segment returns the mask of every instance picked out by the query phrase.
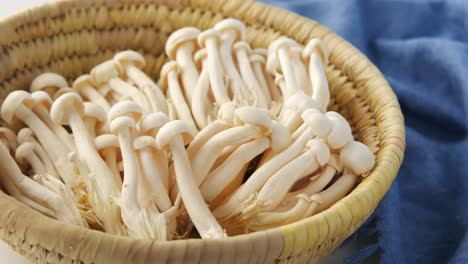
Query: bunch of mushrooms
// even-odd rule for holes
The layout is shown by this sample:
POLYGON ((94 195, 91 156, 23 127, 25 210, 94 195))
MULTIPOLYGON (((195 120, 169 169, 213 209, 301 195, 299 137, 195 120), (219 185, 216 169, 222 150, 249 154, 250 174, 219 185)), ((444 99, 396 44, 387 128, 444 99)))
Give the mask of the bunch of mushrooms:
POLYGON ((3 168, 0 180, 1 186, 18 201, 48 216, 67 223, 100 230, 113 234, 153 240, 168 240, 199 236, 204 239, 212 239, 273 228, 309 217, 328 208, 350 192, 360 179, 369 174, 375 163, 374 153, 365 145, 354 140, 351 128, 346 119, 337 112, 329 111, 330 95, 325 70, 328 60, 328 52, 322 40, 312 39, 304 46, 291 39, 282 37, 272 42, 267 49, 259 48, 253 49, 246 40, 247 30, 242 22, 229 18, 204 31, 190 27, 180 29, 171 34, 166 43, 166 54, 169 60, 162 68, 158 83, 144 73, 145 58, 136 51, 122 51, 109 60, 97 65, 87 74, 80 76, 70 85, 65 78, 55 73, 44 73, 34 78, 29 91, 16 91, 9 94, 1 105, 1 118, 12 127, 23 126, 17 132, 5 127, 0 128, 0 164, 3 168))

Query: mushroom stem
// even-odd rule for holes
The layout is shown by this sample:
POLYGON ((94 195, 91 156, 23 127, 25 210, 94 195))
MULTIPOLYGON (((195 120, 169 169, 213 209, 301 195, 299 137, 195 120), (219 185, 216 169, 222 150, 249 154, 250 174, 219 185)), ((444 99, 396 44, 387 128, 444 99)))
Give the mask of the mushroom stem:
POLYGON ((273 227, 291 223, 297 221, 304 213, 310 205, 314 203, 308 196, 304 194, 297 195, 297 197, 295 206, 288 210, 284 211, 263 212, 259 213, 253 217, 253 219, 248 221, 252 224, 248 227, 256 231, 264 230, 273 227))
POLYGON ((248 86, 247 93, 246 91, 248 97, 243 98, 250 104, 255 103, 257 107, 264 108, 268 108, 268 102, 255 76, 255 74, 250 63, 249 54, 246 52, 251 52, 250 45, 246 42, 238 42, 234 46, 236 57, 238 62, 241 75, 244 81, 248 86))
POLYGON ((29 142, 26 142, 19 145, 15 152, 15 157, 19 164, 26 163, 28 163, 31 167, 33 174, 44 174, 48 173, 44 165, 34 152, 34 144, 29 142))
POLYGON ((125 70, 127 75, 143 92, 146 96, 150 103, 154 112, 167 112, 167 107, 164 95, 159 86, 152 80, 143 72, 133 64, 125 64, 125 70))
POLYGON ((78 181, 78 177, 76 177, 76 167, 67 159, 69 151, 66 146, 61 144, 61 142, 51 130, 38 118, 34 114, 31 110, 23 105, 21 105, 17 108, 16 115, 20 119, 33 131, 53 162, 60 176, 64 181, 67 185, 72 186, 78 181))
POLYGON ((150 103, 144 94, 134 86, 130 85, 124 81, 119 78, 113 78, 108 81, 108 82, 111 88, 121 95, 122 96, 128 96, 134 101, 141 106, 144 111, 144 112, 149 113, 153 112, 152 108, 150 103))
POLYGON ((313 89, 312 96, 319 104, 321 112, 326 112, 330 99, 330 93, 327 79, 326 79, 324 66, 321 59, 317 53, 313 53, 310 57, 309 67, 310 81, 311 79, 313 89))
POLYGON ((81 219, 77 219, 73 217, 73 213, 68 210, 61 200, 63 199, 56 194, 48 191, 46 188, 22 174, 21 171, 7 149, 4 144, 0 144, 0 166, 2 173, 8 177, 15 186, 28 198, 37 202, 44 207, 49 208, 55 212, 55 216, 60 220, 67 223, 81 225, 82 223, 81 219))
POLYGON ((34 137, 31 129, 26 127, 27 128, 22 128, 18 133, 18 141, 19 143, 30 142, 35 145, 34 146, 34 152, 38 157, 46 168, 47 174, 51 175, 57 178, 59 177, 55 167, 53 163, 48 155, 44 149, 34 137))
POLYGON ((245 165, 269 147, 269 140, 265 138, 260 138, 241 145, 233 152, 229 156, 224 162, 208 175, 205 181, 201 184, 200 189, 206 201, 211 202, 233 181, 245 165))
POLYGON ((251 125, 244 125, 227 129, 215 135, 204 144, 194 156, 192 160, 192 165, 195 182, 199 185, 204 179, 223 150, 225 146, 241 144, 256 138, 261 137, 261 133, 258 127, 251 125))
POLYGON ((233 126, 224 121, 220 120, 217 120, 212 123, 209 124, 196 135, 188 147, 187 150, 189 157, 192 160, 196 153, 198 153, 200 148, 211 138, 222 131, 232 127, 233 126))
POLYGON ((328 208, 342 198, 351 191, 352 187, 357 183, 358 176, 351 172, 345 169, 343 175, 334 183, 330 187, 323 191, 318 194, 323 201, 317 208, 316 212, 320 212, 328 208))
POLYGON ((262 187, 274 173, 300 154, 308 140, 310 140, 313 135, 309 128, 295 141, 291 145, 255 171, 244 184, 239 187, 234 194, 230 197, 219 207, 214 211, 215 217, 223 219, 229 218, 234 215, 239 213, 243 210, 239 205, 244 203, 250 197, 262 187))
POLYGON ((188 104, 191 105, 192 99, 192 91, 190 88, 194 85, 192 84, 197 83, 199 78, 199 74, 195 64, 192 56, 195 48, 194 42, 187 42, 184 47, 177 50, 176 55, 176 60, 182 72, 182 82, 187 100, 188 104))
POLYGON ((202 70, 199 77, 193 92, 192 95, 192 110, 193 116, 196 122, 199 129, 202 129, 208 125, 208 119, 206 107, 206 100, 208 96, 209 88, 209 84, 210 86, 209 80, 208 69, 206 59, 203 59, 202 64, 202 70))
POLYGON ((154 154, 153 149, 149 146, 155 140, 150 136, 141 136, 134 141, 134 146, 138 146, 137 154, 141 165, 143 177, 145 178, 147 184, 151 194, 151 197, 154 201, 158 207, 160 211, 165 211, 169 209, 172 205, 171 201, 168 194, 167 178, 168 170, 167 172, 168 164, 164 164, 164 158, 154 154), (137 144, 140 143, 148 145, 147 147, 141 146, 141 147, 137 144), (141 142, 146 141, 148 142, 141 142))
POLYGON ((307 143, 309 149, 291 161, 279 170, 267 181, 258 194, 252 204, 246 206, 242 213, 243 215, 247 217, 259 212, 271 210, 278 206, 294 183, 302 177, 304 177, 305 171, 309 172, 319 169, 321 165, 327 163, 330 156, 329 148, 321 141, 317 139, 313 139, 307 143))
POLYGON ((199 35, 198 40, 201 45, 206 47, 207 53, 208 65, 209 77, 213 95, 217 104, 220 105, 230 101, 227 90, 225 85, 224 80, 223 66, 221 62, 220 55, 218 47, 219 39, 219 34, 216 30, 212 29, 203 32, 199 35))

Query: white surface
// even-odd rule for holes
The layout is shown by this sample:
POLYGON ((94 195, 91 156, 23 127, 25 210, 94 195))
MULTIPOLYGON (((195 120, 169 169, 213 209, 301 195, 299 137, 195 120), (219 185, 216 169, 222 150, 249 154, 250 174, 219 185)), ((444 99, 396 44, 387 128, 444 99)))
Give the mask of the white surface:
MULTIPOLYGON (((0 20, 8 16, 17 12, 45 2, 49 2, 52 0, 11 0, 13 1, 0 0, 0 20), (5 2, 9 2, 6 5, 5 2)), ((9 248, 4 242, 0 240, 0 263, 19 264, 30 264, 30 262, 23 257, 19 255, 9 248)), ((355 245, 351 245, 351 246, 341 249, 336 250, 336 252, 322 261, 321 262, 322 264, 333 263, 343 263, 344 257, 351 254, 355 249, 355 245)))

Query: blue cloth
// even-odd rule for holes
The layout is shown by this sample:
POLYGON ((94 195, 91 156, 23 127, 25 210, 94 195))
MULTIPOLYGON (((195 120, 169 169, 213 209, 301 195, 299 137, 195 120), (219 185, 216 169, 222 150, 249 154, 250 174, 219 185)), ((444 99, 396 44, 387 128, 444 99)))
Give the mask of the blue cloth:
POLYGON ((468 80, 468 0, 442 1, 402 0, 380 1, 337 0, 271 1, 263 0, 267 3, 285 8, 320 22, 350 42, 370 58, 383 73, 397 95, 405 117, 407 140, 405 159, 395 182, 376 210, 371 221, 362 228, 375 228, 376 244, 370 245, 348 258, 349 263, 359 262, 374 252, 379 251, 381 263, 468 263, 468 145, 467 132, 468 80))

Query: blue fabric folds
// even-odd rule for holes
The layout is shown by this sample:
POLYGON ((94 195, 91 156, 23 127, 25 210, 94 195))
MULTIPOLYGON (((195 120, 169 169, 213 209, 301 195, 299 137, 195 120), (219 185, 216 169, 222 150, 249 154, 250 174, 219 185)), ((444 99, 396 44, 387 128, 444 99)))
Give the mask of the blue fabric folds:
POLYGON ((399 0, 377 1, 339 0, 268 1, 263 2, 285 8, 320 22, 353 44, 371 59, 382 72, 398 96, 405 118, 407 137, 407 147, 403 164, 395 182, 374 213, 371 223, 376 230, 376 244, 369 245, 347 259, 349 263, 357 263, 374 252, 379 252, 381 263, 468 263, 468 121, 467 117, 468 97, 468 0, 445 1, 399 0))

